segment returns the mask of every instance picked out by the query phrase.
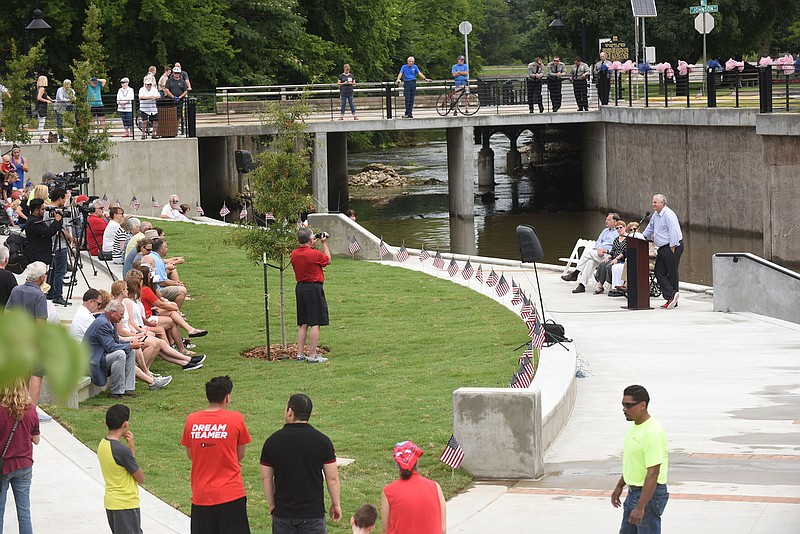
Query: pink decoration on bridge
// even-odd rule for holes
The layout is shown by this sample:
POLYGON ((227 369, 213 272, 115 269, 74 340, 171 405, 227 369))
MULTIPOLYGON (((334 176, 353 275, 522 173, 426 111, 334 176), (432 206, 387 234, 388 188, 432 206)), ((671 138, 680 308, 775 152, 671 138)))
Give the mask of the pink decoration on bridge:
POLYGON ((737 61, 732 58, 725 62, 725 70, 730 71, 736 68, 741 72, 744 70, 744 61, 737 61))
POLYGON ((776 67, 779 72, 783 72, 787 76, 795 72, 794 63, 794 59, 791 55, 787 54, 775 60, 776 67))
POLYGON ((657 72, 664 74, 667 79, 671 79, 674 75, 674 71, 671 64, 668 62, 664 62, 656 65, 657 72))
POLYGON ((626 62, 621 65, 621 71, 624 72, 628 72, 632 71, 637 70, 636 66, 631 60, 627 60, 626 62))
POLYGON ((695 68, 694 65, 689 64, 683 60, 679 60, 678 63, 678 71, 680 75, 685 75, 694 71, 695 68))
POLYGON ((618 71, 622 70, 622 63, 619 61, 614 61, 609 68, 609 69, 614 71, 618 71))
POLYGON ((773 61, 771 57, 769 56, 764 56, 766 57, 762 57, 759 61, 759 66, 763 67, 772 65, 773 61))

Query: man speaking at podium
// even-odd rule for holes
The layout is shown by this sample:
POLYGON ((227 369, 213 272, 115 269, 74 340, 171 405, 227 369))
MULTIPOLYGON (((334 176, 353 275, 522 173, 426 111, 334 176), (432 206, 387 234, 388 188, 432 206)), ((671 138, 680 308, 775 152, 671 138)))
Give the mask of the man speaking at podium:
POLYGON ((679 267, 680 259, 684 249, 682 233, 678 219, 673 210, 666 206, 667 200, 663 194, 656 194, 652 200, 654 213, 643 235, 648 240, 653 240, 657 250, 655 269, 655 274, 663 296, 668 301, 660 307, 668 309, 677 307, 679 298, 679 267))

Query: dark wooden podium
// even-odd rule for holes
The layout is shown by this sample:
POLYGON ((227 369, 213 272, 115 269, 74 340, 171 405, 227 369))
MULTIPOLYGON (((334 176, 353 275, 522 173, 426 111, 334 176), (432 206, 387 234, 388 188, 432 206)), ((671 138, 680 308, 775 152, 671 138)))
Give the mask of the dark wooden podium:
POLYGON ((625 241, 627 250, 626 265, 627 263, 627 306, 622 307, 632 310, 652 309, 650 303, 649 260, 649 241, 631 236, 627 236, 625 241))

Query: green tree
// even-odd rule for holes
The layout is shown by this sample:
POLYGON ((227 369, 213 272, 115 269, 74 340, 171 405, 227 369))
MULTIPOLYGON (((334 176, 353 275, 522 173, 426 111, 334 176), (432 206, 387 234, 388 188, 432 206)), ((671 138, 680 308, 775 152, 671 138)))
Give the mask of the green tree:
POLYGON ((41 46, 36 45, 30 49, 27 55, 18 54, 16 46, 12 44, 11 51, 11 59, 6 63, 9 71, 4 84, 10 93, 3 96, 3 108, 0 114, 4 130, 4 135, 7 140, 19 143, 27 143, 31 140, 27 128, 31 120, 30 114, 32 72, 43 54, 41 46))
POLYGON ((13 310, 0 315, 0 388, 9 385, 16 380, 29 377, 35 369, 43 368, 47 370, 48 383, 57 395, 65 399, 72 390, 81 376, 85 376, 88 360, 84 347, 71 338, 67 329, 60 325, 41 323, 35 320, 29 313, 19 310, 13 310))
POLYGON ((290 253, 296 246, 297 223, 301 213, 310 211, 314 206, 313 197, 308 194, 308 182, 311 170, 309 141, 304 120, 310 111, 306 94, 287 108, 276 102, 271 102, 261 120, 275 132, 266 149, 254 157, 256 168, 250 174, 251 195, 254 211, 273 214, 275 221, 266 227, 244 224, 234 230, 234 242, 246 250, 249 259, 260 263, 265 256, 270 266, 280 271, 280 303, 281 345, 286 348, 284 293, 284 272, 289 266, 290 253))
POLYGON ((93 76, 103 77, 105 53, 102 43, 102 34, 99 22, 99 10, 94 3, 89 5, 84 30, 84 42, 79 46, 83 56, 81 60, 74 60, 72 67, 75 96, 74 114, 67 113, 63 115, 66 128, 64 132, 65 142, 57 145, 57 150, 71 160, 77 170, 96 170, 101 162, 112 158, 110 134, 108 132, 108 122, 102 130, 95 129, 88 96, 88 83, 93 76))

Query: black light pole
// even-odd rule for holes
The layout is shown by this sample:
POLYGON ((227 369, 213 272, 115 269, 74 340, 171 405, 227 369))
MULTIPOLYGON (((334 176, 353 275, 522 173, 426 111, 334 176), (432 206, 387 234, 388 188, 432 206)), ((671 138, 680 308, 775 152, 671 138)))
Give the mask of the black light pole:
POLYGON ((583 62, 587 62, 588 58, 587 59, 586 38, 586 27, 585 20, 581 19, 579 23, 580 32, 581 36, 581 58, 583 62))
POLYGON ((29 50, 28 39, 28 30, 44 30, 51 29, 51 26, 44 20, 42 11, 39 9, 37 0, 37 6, 34 11, 32 21, 23 28, 23 52, 26 56, 29 50))

